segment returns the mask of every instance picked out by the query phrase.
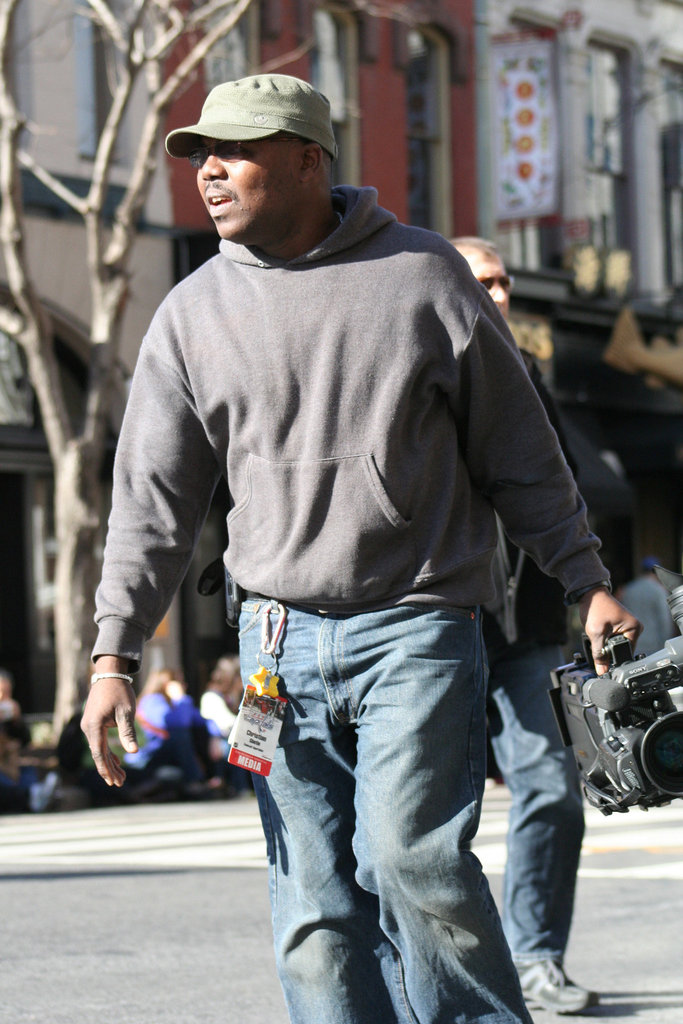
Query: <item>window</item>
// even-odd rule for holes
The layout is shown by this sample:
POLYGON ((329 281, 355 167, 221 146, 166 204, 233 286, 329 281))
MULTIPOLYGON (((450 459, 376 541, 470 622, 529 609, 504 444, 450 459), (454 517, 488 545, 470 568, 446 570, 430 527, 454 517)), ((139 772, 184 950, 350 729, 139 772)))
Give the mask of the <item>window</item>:
POLYGON ((357 37, 355 20, 346 12, 332 8, 328 9, 316 9, 313 14, 314 44, 311 55, 311 83, 329 99, 331 106, 331 118, 339 152, 338 159, 333 165, 334 180, 338 183, 358 184, 360 179, 359 166, 359 149, 357 83, 357 37))
POLYGON ((683 68, 664 64, 662 71, 662 87, 659 99, 659 117, 662 160, 665 261, 667 284, 674 289, 683 289, 683 68))
POLYGON ((444 40, 435 33, 424 29, 410 31, 408 35, 409 62, 407 73, 407 123, 409 174, 408 197, 410 222, 414 225, 450 233, 450 205, 448 201, 450 172, 447 105, 448 87, 448 52, 444 40))
POLYGON ((55 578, 57 547, 53 500, 54 483, 51 477, 36 476, 30 479, 31 549, 32 554, 34 639, 39 651, 43 653, 54 651, 54 622, 56 587, 55 578))
POLYGON ((0 425, 33 426, 33 393, 27 376, 23 358, 17 343, 4 332, 0 330, 0 425))
POLYGON ((585 142, 587 205, 586 214, 589 225, 590 242, 598 248, 615 249, 630 249, 628 205, 628 187, 626 151, 628 145, 625 84, 626 66, 625 57, 617 51, 593 45, 588 48, 586 60, 587 101, 585 119, 585 142))
POLYGON ((87 14, 88 6, 81 0, 76 0, 74 23, 74 36, 78 146, 78 152, 81 157, 92 160, 95 156, 99 138, 111 105, 112 96, 108 75, 114 68, 108 68, 108 61, 115 59, 107 47, 101 28, 87 14))
MULTIPOLYGON (((259 35, 258 4, 252 4, 231 31, 215 44, 205 59, 204 64, 205 83, 207 91, 224 82, 238 79, 251 74, 258 61, 258 43, 259 35)), ((215 17, 224 17, 225 10, 215 17)))

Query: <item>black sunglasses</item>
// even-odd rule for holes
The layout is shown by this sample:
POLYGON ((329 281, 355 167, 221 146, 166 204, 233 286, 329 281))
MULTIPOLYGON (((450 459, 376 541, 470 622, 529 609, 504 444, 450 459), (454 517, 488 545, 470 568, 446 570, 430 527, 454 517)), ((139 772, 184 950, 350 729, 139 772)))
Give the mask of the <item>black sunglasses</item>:
MULTIPOLYGON (((239 141, 226 140, 216 142, 212 145, 199 146, 188 154, 188 159, 193 169, 201 169, 208 159, 212 155, 223 161, 247 159, 245 144, 239 141)), ((305 142, 309 141, 298 136, 279 133, 253 141, 260 143, 275 141, 289 141, 305 142)))
POLYGON ((495 285, 499 285, 504 291, 509 292, 511 291, 514 285, 514 278, 510 275, 498 275, 500 276, 495 276, 478 279, 481 284, 490 292, 495 285))

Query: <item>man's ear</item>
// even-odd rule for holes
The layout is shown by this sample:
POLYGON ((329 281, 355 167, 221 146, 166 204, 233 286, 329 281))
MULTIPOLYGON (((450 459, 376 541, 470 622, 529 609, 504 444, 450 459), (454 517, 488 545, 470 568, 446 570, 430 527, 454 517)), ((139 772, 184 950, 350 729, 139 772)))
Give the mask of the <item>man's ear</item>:
POLYGON ((315 142, 308 142, 302 147, 300 168, 302 181, 308 179, 317 175, 324 162, 325 157, 321 146, 315 142))

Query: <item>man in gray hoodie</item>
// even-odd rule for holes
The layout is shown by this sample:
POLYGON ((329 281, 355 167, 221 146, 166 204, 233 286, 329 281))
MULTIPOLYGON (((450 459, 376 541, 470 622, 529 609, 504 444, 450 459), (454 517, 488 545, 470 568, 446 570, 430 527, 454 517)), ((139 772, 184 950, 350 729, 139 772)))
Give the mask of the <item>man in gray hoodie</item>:
POLYGON ((640 624, 612 596, 582 500, 506 325, 453 246, 434 233, 399 225, 370 188, 331 187, 331 162, 337 153, 326 99, 304 82, 288 76, 263 74, 212 89, 197 124, 170 132, 166 150, 195 168, 199 191, 221 239, 218 254, 172 290, 157 312, 142 345, 116 456, 113 503, 97 606, 96 673, 82 721, 101 777, 116 786, 126 777, 107 743, 107 728, 116 725, 125 750, 134 750, 132 672, 186 571, 218 479, 225 476, 231 495, 225 567, 243 591, 239 655, 246 675, 287 701, 269 776, 255 778, 270 859, 276 960, 292 1024, 529 1023, 518 980, 480 864, 468 848, 478 824, 485 773, 485 689, 479 605, 492 597, 491 561, 496 542, 495 510, 512 540, 562 583, 569 601, 577 601, 599 665, 606 636, 618 631, 635 640, 640 624))

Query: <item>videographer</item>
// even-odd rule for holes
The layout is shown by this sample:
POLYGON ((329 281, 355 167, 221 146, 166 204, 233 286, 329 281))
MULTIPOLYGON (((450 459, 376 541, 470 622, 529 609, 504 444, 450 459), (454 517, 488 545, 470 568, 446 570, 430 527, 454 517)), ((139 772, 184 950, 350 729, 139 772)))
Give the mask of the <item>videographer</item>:
MULTIPOLYGON (((563 746, 547 695, 551 672, 562 660, 561 646, 567 639, 567 614, 562 587, 501 534, 495 565, 499 568, 498 597, 482 615, 489 670, 487 712, 491 742, 498 767, 511 795, 502 914, 504 928, 528 1003, 559 1013, 576 1013, 598 1003, 598 995, 568 979, 563 965, 573 913, 576 880, 584 830, 583 808, 578 774, 571 751, 563 746)), ((467 260, 475 277, 484 285, 505 318, 509 316, 511 280, 495 244, 475 236, 455 238, 452 242, 467 260)), ((565 443, 554 402, 532 357, 522 350, 522 357, 560 440, 571 469, 575 469, 565 443)))

